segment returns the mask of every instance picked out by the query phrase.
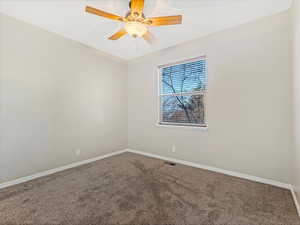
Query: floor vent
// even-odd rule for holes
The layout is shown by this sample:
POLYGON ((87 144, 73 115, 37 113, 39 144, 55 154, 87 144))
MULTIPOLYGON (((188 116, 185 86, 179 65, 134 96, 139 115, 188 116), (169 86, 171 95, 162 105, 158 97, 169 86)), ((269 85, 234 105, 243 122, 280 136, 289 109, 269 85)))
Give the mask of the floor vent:
POLYGON ((164 163, 170 166, 176 166, 176 163, 172 162, 169 162, 168 161, 164 162, 164 163))

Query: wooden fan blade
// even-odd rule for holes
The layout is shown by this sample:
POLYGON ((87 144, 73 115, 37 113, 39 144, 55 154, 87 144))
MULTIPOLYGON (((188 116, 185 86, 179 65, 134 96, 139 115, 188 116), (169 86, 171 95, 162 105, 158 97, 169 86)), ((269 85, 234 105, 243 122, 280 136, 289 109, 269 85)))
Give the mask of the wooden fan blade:
POLYGON ((143 35, 144 40, 145 40, 150 44, 154 44, 156 41, 155 37, 148 31, 143 35))
POLYGON ((126 34, 127 34, 126 30, 123 28, 117 32, 110 37, 109 40, 116 40, 120 38, 126 34))
POLYGON ((145 21, 145 23, 151 26, 157 26, 172 25, 181 24, 182 22, 182 17, 181 15, 177 15, 175 16, 171 16, 159 17, 147 18, 145 21))
POLYGON ((114 20, 120 21, 124 21, 124 18, 117 15, 112 14, 98 9, 88 6, 86 8, 86 12, 97 15, 103 17, 114 20))
POLYGON ((139 12, 137 13, 142 14, 144 9, 144 0, 131 0, 131 4, 130 2, 132 12, 139 12))

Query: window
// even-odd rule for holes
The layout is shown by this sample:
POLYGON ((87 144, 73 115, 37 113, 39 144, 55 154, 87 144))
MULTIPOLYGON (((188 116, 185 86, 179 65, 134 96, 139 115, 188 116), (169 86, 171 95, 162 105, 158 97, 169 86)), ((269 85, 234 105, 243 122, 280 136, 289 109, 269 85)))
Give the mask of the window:
POLYGON ((160 73, 160 115, 159 123, 163 125, 173 125, 207 127, 206 116, 206 106, 205 102, 207 91, 207 78, 206 57, 200 57, 183 62, 170 65, 161 66, 159 67, 160 73))

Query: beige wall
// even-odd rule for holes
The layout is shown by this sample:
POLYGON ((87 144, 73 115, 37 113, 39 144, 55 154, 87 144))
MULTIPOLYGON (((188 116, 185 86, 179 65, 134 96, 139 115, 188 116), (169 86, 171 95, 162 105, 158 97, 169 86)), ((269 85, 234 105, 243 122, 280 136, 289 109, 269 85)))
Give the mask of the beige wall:
POLYGON ((56 167, 123 149, 127 147, 127 90, 126 65, 78 43, 63 38, 55 34, 47 32, 41 29, 7 17, 0 14, 0 122, 1 136, 0 143, 0 183, 6 181, 56 167), (75 150, 81 149, 81 154, 76 157, 75 150))
MULTIPOLYGON (((291 139, 291 88, 291 25, 290 14, 286 12, 221 32, 137 59, 130 63, 128 69, 128 90, 126 76, 127 66, 122 62, 102 54, 97 51, 25 23, 0 15, 0 183, 9 180, 125 148, 129 148, 190 161, 289 183, 290 179, 289 175, 291 139), (194 57, 207 54, 209 75, 208 118, 209 126, 208 131, 193 129, 156 127, 158 115, 157 66, 163 64, 194 57), (75 153, 78 149, 82 151, 78 157, 75 153), (176 153, 171 151, 173 145, 176 146, 176 153)), ((300 98, 295 100, 294 116, 299 115, 300 107, 297 107, 300 98)), ((299 174, 293 173, 294 184, 299 187, 299 174)), ((295 161, 295 171, 299 171, 299 161, 295 161)), ((300 83, 300 78, 295 76, 295 84, 300 83)), ((294 130, 300 134, 299 127, 295 125, 294 130)), ((295 160, 300 155, 295 151, 295 160)))
POLYGON ((294 142, 292 158, 293 162, 292 165, 293 167, 291 172, 292 174, 292 183, 298 196, 298 200, 300 203, 300 4, 298 0, 294 2, 293 8, 294 16, 294 60, 293 83, 293 97, 294 95, 293 102, 293 132, 294 142))
POLYGON ((285 12, 212 35, 155 53, 135 60, 129 66, 128 97, 128 122, 129 148, 166 156, 253 175, 288 183, 290 182, 289 173, 291 140, 291 27, 290 13, 285 12), (202 55, 207 54, 209 74, 208 117, 209 126, 208 131, 193 129, 156 127, 158 115, 158 81, 157 66, 202 55), (178 149, 175 153, 171 151, 173 144, 178 149))

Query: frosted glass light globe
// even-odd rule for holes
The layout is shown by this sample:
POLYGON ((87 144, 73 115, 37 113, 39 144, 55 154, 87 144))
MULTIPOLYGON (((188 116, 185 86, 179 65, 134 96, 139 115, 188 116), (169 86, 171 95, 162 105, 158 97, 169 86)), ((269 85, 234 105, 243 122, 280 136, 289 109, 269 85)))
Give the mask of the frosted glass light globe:
POLYGON ((148 30, 148 28, 143 24, 139 22, 127 22, 124 27, 128 34, 134 37, 142 37, 148 30))

